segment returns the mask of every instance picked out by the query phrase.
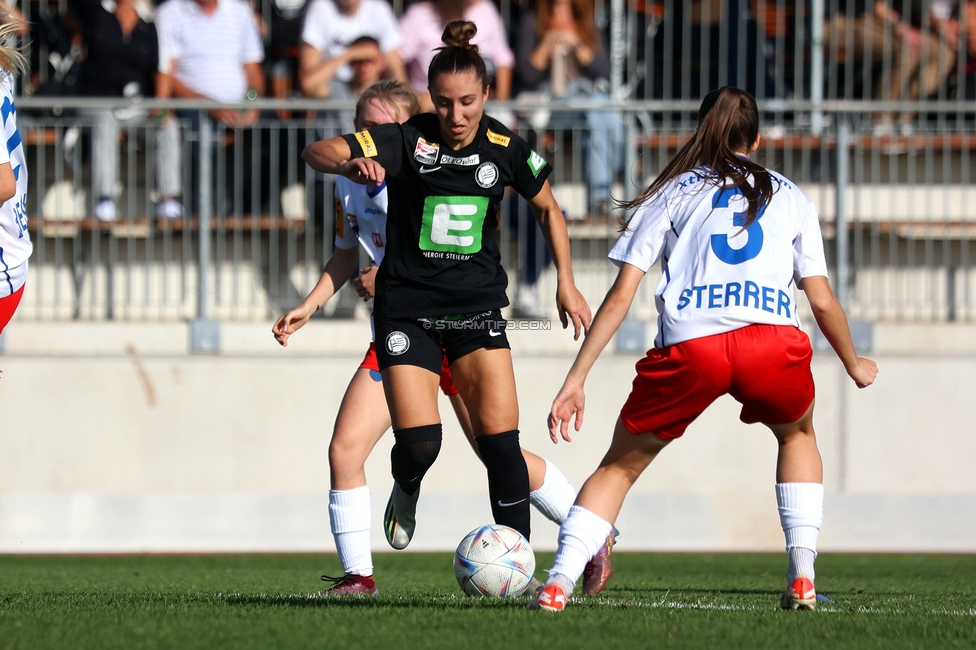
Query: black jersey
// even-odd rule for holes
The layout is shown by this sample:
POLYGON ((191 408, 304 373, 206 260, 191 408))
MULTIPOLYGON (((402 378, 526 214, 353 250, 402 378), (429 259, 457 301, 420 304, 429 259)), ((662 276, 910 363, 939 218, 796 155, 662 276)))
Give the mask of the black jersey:
POLYGON ((389 200, 387 227, 387 250, 377 276, 374 307, 375 315, 389 319, 476 313, 507 306, 507 277, 501 262, 497 239, 499 206, 509 184, 528 200, 538 195, 551 171, 551 166, 522 139, 493 118, 483 116, 474 141, 461 150, 450 150, 441 135, 436 114, 421 114, 402 124, 385 124, 345 137, 355 157, 375 158, 386 170, 389 200))

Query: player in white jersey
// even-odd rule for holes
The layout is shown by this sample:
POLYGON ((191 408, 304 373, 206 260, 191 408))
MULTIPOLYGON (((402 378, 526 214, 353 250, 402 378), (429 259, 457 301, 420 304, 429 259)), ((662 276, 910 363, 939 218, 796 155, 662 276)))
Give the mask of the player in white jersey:
POLYGON ((644 274, 661 258, 665 269, 656 291, 660 330, 654 347, 637 365, 637 379, 617 421, 609 451, 584 485, 560 533, 559 547, 548 582, 528 606, 532 609, 563 610, 586 561, 610 531, 630 487, 661 450, 674 439, 714 400, 727 392, 742 404, 741 420, 766 424, 779 442, 776 494, 789 560, 782 608, 815 608, 814 565, 817 538, 823 514, 822 464, 812 423, 814 388, 810 366, 812 352, 807 335, 800 330, 793 295, 793 281, 806 293, 817 322, 858 387, 871 385, 878 370, 874 362, 856 355, 843 309, 829 287, 818 218, 811 202, 791 182, 747 159, 759 145, 759 113, 754 99, 744 91, 725 87, 704 97, 695 134, 641 196, 626 207, 638 208, 608 257, 621 268, 549 413, 550 438, 570 441, 569 422, 579 431, 584 413, 584 383, 589 370, 624 318, 644 274))
MULTIPOLYGON (((370 547, 370 501, 364 466, 367 457, 384 433, 390 428, 391 420, 382 386, 375 346, 372 342, 364 359, 346 390, 337 418, 329 452, 331 476, 330 505, 331 526, 344 575, 338 578, 322 577, 334 583, 325 593, 329 595, 371 595, 376 593, 370 547)), ((354 283, 360 296, 367 300, 372 297, 376 271, 385 254, 388 195, 385 183, 372 187, 355 183, 343 177, 337 177, 335 194, 336 210, 336 251, 325 267, 320 279, 302 305, 280 318, 273 327, 274 336, 284 347, 292 334, 304 325, 312 314, 324 305, 357 269, 359 245, 366 250, 375 265, 361 271, 354 283)), ((356 129, 364 129, 381 124, 403 121, 420 111, 416 95, 404 84, 395 81, 379 82, 365 91, 358 102, 356 114, 356 129)), ((546 517, 561 524, 575 499, 575 491, 558 468, 544 459, 523 450, 530 475, 530 501, 546 517)), ((442 368, 441 389, 449 397, 466 436, 476 451, 470 420, 445 362, 442 368)), ((394 548, 404 548, 412 537, 414 522, 404 522, 401 517, 397 527, 386 530, 387 539, 394 548)))
MULTIPOLYGON (((17 127, 16 112, 13 92, 17 74, 26 71, 27 63, 19 51, 0 45, 0 116, 2 120, 3 146, 0 146, 0 334, 9 322, 21 300, 28 270, 28 259, 33 251, 28 231, 27 203, 28 173, 22 141, 17 127)), ((9 23, 0 27, 0 44, 4 43, 9 36, 17 31, 20 23, 9 23)))

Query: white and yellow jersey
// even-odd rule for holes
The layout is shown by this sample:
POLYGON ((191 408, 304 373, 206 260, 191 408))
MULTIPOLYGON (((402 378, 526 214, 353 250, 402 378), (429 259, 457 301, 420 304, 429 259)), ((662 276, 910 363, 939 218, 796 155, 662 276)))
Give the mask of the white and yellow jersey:
POLYGON ((7 72, 0 69, 0 114, 2 121, 4 147, 0 145, 0 164, 10 163, 16 182, 16 195, 0 205, 0 298, 7 297, 21 288, 26 280, 28 259, 33 251, 28 231, 27 200, 28 176, 23 144, 17 126, 13 92, 15 77, 7 72))
POLYGON ((665 270, 654 295, 659 318, 655 347, 664 347, 692 339, 723 333, 756 323, 800 326, 793 288, 801 278, 828 275, 817 211, 810 199, 790 181, 772 171, 774 196, 749 227, 745 228, 747 201, 739 190, 721 188, 707 168, 698 168, 672 180, 652 198, 640 206, 608 256, 616 264, 628 263, 646 272, 662 257, 665 270))

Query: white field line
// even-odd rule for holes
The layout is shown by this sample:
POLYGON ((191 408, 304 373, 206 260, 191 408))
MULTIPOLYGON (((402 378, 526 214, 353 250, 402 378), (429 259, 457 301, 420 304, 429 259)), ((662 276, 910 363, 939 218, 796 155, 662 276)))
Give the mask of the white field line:
MULTIPOLYGON (((766 611, 768 607, 718 604, 699 601, 692 603, 685 603, 674 601, 657 601, 653 602, 639 601, 629 601, 625 602, 602 599, 595 601, 603 606, 656 609, 681 609, 731 611, 766 611)), ((900 608, 882 609, 865 607, 861 606, 853 610, 849 610, 825 603, 818 603, 816 612, 825 613, 850 613, 887 615, 909 612, 900 608)), ((952 616, 959 616, 976 617, 976 607, 968 610, 951 610, 944 608, 930 610, 930 613, 952 616)), ((570 598, 570 603, 584 605, 588 602, 593 602, 579 598, 570 598)))
MULTIPOLYGON (((603 598, 592 599, 576 597, 570 597, 570 604, 584 606, 596 603, 602 606, 618 608, 669 609, 679 610, 684 609, 708 611, 767 611, 771 607, 721 604, 700 601, 692 602, 664 601, 622 601, 603 598)), ((221 599, 250 598, 259 597, 274 601, 286 602, 296 600, 305 600, 328 601, 329 597, 322 594, 322 592, 314 593, 276 594, 249 594, 239 593, 227 594, 219 593, 215 595, 221 599)), ((861 606, 854 609, 847 609, 826 603, 818 603, 817 613, 852 613, 877 615, 908 614, 907 610, 900 608, 883 609, 861 606)), ((439 597, 423 596, 434 603, 441 602, 446 605, 472 601, 470 596, 451 595, 439 597)), ((951 610, 943 608, 929 610, 929 613, 955 616, 976 617, 976 607, 965 610, 951 610)), ((398 597, 395 601, 407 603, 412 599, 407 597, 398 597)), ((349 601, 344 596, 343 601, 349 601)))

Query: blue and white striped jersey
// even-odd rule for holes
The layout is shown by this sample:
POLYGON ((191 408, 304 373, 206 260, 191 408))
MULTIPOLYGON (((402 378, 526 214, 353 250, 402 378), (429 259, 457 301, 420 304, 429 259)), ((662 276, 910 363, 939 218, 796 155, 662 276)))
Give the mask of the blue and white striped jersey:
POLYGON ((32 244, 29 236, 27 206, 28 174, 24 150, 17 124, 13 92, 15 77, 8 72, 0 69, 0 114, 3 124, 3 139, 5 146, 0 147, 0 164, 10 163, 16 182, 16 195, 0 206, 0 298, 8 296, 20 289, 26 280, 28 259, 32 252, 32 244))

